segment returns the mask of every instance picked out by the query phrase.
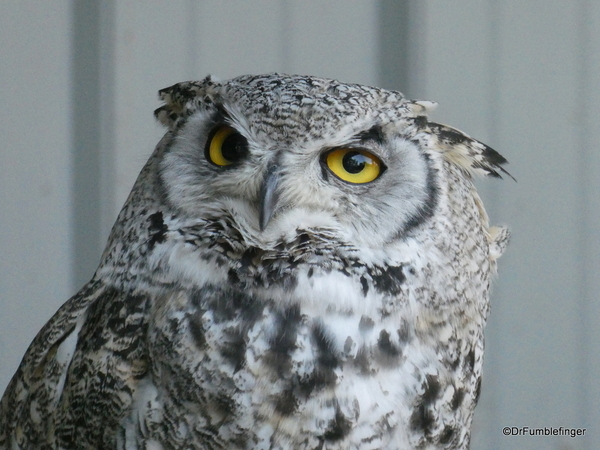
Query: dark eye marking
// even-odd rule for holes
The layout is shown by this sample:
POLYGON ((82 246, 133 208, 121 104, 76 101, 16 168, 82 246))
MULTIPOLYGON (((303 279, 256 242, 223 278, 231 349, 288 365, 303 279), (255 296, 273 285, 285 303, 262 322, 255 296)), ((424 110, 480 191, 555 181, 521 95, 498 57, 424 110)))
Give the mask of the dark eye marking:
POLYGON ((380 145, 385 142, 385 136, 382 127, 379 125, 373 125, 370 129, 363 131, 359 133, 354 136, 355 139, 362 142, 367 141, 372 141, 380 145))

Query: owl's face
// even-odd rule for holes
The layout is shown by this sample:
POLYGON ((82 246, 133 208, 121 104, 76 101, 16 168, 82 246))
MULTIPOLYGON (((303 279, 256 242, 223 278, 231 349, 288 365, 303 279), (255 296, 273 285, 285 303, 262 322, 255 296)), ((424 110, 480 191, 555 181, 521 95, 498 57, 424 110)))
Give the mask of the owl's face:
POLYGON ((196 98, 195 110, 174 130, 175 136, 161 164, 161 178, 169 201, 181 215, 206 221, 230 220, 247 242, 264 249, 273 248, 281 241, 301 230, 334 235, 346 245, 362 248, 379 248, 404 235, 432 213, 436 202, 436 178, 430 154, 423 149, 416 137, 415 117, 408 115, 416 107, 396 93, 358 86, 338 85, 333 81, 289 77, 283 84, 261 79, 235 80, 223 85, 211 83, 196 98))

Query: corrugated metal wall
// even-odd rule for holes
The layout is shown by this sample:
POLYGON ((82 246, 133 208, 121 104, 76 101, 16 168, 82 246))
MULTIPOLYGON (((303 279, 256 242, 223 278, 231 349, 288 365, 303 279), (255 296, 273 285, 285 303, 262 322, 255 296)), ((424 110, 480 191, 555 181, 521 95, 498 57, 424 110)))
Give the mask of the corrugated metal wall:
POLYGON ((0 6, 1 149, 0 161, 0 392, 4 389, 28 343, 51 314, 92 275, 109 230, 137 174, 164 130, 152 119, 158 89, 186 79, 198 79, 210 73, 226 78, 244 73, 275 71, 312 74, 398 89, 412 97, 435 100, 441 105, 434 119, 451 124, 492 145, 511 161, 509 169, 519 182, 483 180, 479 183, 493 222, 510 224, 513 234, 511 246, 501 261, 487 334, 487 349, 482 398, 477 411, 472 449, 600 449, 600 325, 600 174, 600 153, 594 145, 600 140, 600 3, 587 0, 513 2, 509 0, 329 1, 268 0, 105 2, 6 0, 0 6), (502 436, 504 426, 587 427, 585 438, 502 436))
POLYGON ((71 250, 72 242, 71 198, 71 92, 70 49, 71 9, 68 2, 45 2, 6 0, 0 6, 0 164, 0 392, 4 390, 22 355, 37 331, 73 291, 71 250))

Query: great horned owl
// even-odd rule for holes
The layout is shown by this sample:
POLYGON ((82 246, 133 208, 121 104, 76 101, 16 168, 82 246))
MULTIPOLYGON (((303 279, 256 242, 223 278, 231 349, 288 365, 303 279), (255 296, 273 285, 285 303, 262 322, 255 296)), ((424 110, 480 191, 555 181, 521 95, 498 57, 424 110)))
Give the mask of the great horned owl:
POLYGON ((4 395, 0 412, 0 448, 5 449, 383 449, 468 448, 473 411, 480 392, 484 327, 489 308, 489 284, 508 239, 507 229, 491 227, 471 179, 477 174, 499 177, 506 159, 487 146, 450 127, 429 122, 426 115, 434 103, 406 100, 401 93, 313 77, 270 74, 218 82, 211 79, 177 84, 159 92, 165 104, 154 113, 168 129, 140 175, 119 216, 93 279, 60 309, 35 338, 4 395))

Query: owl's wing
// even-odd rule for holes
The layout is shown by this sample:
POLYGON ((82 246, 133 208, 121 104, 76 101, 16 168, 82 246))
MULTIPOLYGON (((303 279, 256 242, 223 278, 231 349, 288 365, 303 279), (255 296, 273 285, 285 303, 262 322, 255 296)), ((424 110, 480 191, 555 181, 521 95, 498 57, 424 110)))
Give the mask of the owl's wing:
POLYGON ((77 294, 65 303, 34 339, 9 385, 0 404, 0 448, 28 449, 33 448, 101 448, 114 434, 120 420, 128 409, 131 391, 139 373, 145 371, 145 348, 142 343, 145 329, 146 298, 119 291, 93 280, 77 294))

